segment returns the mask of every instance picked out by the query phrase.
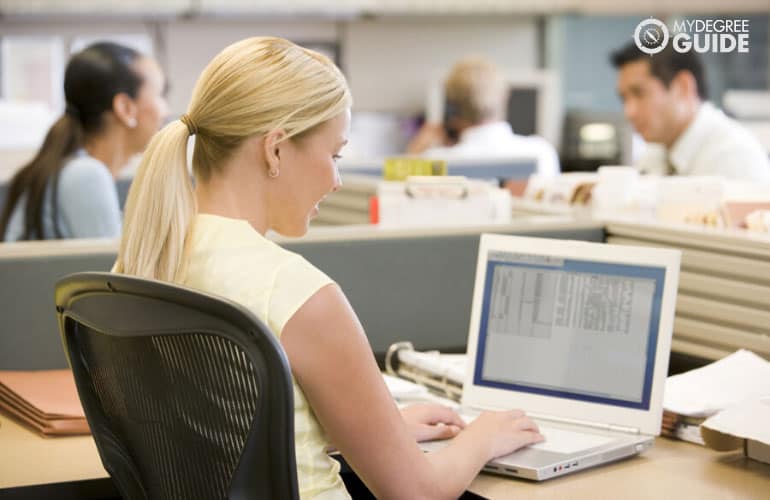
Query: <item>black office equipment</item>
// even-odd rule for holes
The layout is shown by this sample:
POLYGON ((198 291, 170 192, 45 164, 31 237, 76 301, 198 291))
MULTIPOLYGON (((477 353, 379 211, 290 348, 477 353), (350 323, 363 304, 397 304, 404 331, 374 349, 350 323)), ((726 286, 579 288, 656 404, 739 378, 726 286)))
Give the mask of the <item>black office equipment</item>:
POLYGON ((298 498, 293 425, 293 390, 288 362, 279 343, 269 329, 245 308, 225 300, 171 284, 108 273, 76 273, 57 282, 55 297, 59 328, 83 406, 105 469, 110 473, 120 494, 127 499, 298 498))

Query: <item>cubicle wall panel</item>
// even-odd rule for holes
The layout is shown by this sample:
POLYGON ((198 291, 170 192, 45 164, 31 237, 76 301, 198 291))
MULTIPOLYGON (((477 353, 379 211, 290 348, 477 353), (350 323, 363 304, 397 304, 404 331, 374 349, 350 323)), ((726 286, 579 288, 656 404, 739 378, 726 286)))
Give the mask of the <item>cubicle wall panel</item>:
POLYGON ((27 370, 64 368, 68 366, 59 336, 54 303, 54 284, 62 277, 75 272, 88 271, 109 271, 117 257, 114 253, 99 254, 22 256, 11 258, 0 258, 0 370, 27 370))
POLYGON ((760 235, 739 231, 705 227, 696 225, 676 224, 667 225, 663 224, 608 222, 606 228, 608 235, 632 239, 638 241, 650 241, 659 243, 659 246, 678 247, 693 249, 700 249, 726 256, 732 255, 753 259, 766 260, 767 256, 769 243, 767 238, 760 235))
POLYGON ((464 347, 468 332, 478 236, 447 237, 385 240, 350 241, 334 246, 323 244, 298 245, 294 250, 302 254, 336 281, 345 293, 359 317, 375 352, 383 353, 391 343, 402 340, 412 340, 419 349, 432 348, 450 350, 464 347))
POLYGON ((718 359, 740 348, 746 348, 770 359, 770 241, 747 234, 690 229, 623 224, 609 224, 607 228, 607 242, 615 244, 677 248, 682 250, 681 276, 678 294, 672 351, 708 359, 718 359))
MULTIPOLYGON (((335 280, 346 294, 363 325, 375 354, 381 359, 390 344, 404 340, 412 341, 417 349, 437 349, 447 351, 464 351, 467 341, 479 239, 479 234, 418 236, 404 238, 326 242, 294 242, 283 246, 301 254, 335 280)), ((542 237, 571 239, 601 242, 604 238, 603 228, 597 227, 569 230, 548 230, 505 233, 542 237)))
POLYGON ((675 322, 674 329, 679 339, 695 344, 699 344, 710 349, 721 351, 720 358, 735 351, 736 346, 747 349, 770 359, 770 336, 748 332, 743 329, 707 322, 700 319, 678 314, 675 322))
POLYGON ((749 332, 754 332, 760 334, 770 333, 770 312, 753 307, 747 307, 724 301, 695 296, 683 292, 678 295, 677 310, 682 317, 693 317, 709 323, 723 325, 749 332))
POLYGON ((719 277, 731 281, 740 280, 741 283, 756 283, 762 286, 770 286, 770 256, 759 257, 752 255, 739 256, 716 248, 705 250, 701 248, 694 248, 681 243, 648 239, 647 240, 618 235, 610 232, 607 239, 607 243, 668 248, 676 248, 682 250, 682 269, 704 276, 719 277))
POLYGON ((696 296, 702 295, 706 291, 707 296, 733 303, 745 305, 749 307, 758 307, 770 311, 770 295, 766 286, 733 279, 728 279, 691 271, 683 270, 680 274, 680 283, 679 287, 680 293, 685 293, 696 296))
MULTIPOLYGON (((355 230, 344 237, 284 241, 280 244, 303 255, 339 283, 361 319, 373 349, 380 359, 390 344, 402 340, 411 340, 420 349, 463 350, 466 344, 479 237, 479 233, 448 231, 436 235, 423 231, 410 230, 407 237, 388 237, 386 231, 374 238, 355 237, 355 230)), ((110 269, 115 259, 116 246, 112 243, 99 244, 98 249, 85 251, 73 242, 45 242, 45 253, 36 250, 34 256, 23 252, 17 244, 0 246, 0 369, 51 369, 67 367, 58 333, 54 312, 53 292, 56 281, 67 274, 83 271, 105 271, 110 269)), ((561 223, 558 227, 535 229, 530 225, 522 229, 506 226, 502 232, 545 237, 603 241, 604 233, 600 225, 575 225, 575 229, 565 229, 561 223)))

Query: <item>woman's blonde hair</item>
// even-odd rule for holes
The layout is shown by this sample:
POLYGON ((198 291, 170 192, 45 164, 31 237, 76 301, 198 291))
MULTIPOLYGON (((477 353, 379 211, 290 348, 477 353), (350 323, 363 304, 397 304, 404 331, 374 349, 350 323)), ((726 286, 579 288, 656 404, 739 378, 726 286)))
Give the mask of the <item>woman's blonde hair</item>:
POLYGON ((460 60, 452 67, 444 85, 445 99, 454 105, 457 116, 464 119, 473 124, 478 124, 491 120, 499 120, 503 118, 505 110, 505 102, 508 90, 505 80, 496 65, 488 59, 473 56, 460 60))
POLYGON ((187 166, 187 144, 190 134, 196 134, 193 158, 193 174, 196 179, 207 181, 247 137, 266 134, 279 128, 285 131, 285 140, 309 133, 318 126, 345 111, 352 103, 348 86, 341 72, 327 57, 279 38, 255 37, 238 42, 226 48, 209 63, 197 82, 186 115, 166 126, 154 136, 144 154, 127 199, 122 239, 115 268, 116 272, 174 282, 184 281, 186 243, 197 208, 187 166))

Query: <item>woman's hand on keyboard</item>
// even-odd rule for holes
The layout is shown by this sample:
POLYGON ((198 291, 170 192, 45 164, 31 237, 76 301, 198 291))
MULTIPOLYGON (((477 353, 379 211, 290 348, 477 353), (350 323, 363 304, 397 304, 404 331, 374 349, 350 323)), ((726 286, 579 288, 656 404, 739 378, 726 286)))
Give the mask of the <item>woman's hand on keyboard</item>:
POLYGON ((477 435, 481 441, 489 443, 490 459, 508 454, 518 449, 545 440, 539 432, 538 427, 533 420, 526 416, 522 410, 512 410, 507 411, 483 412, 468 426, 464 433, 471 433, 477 435))
POLYGON ((412 435, 419 441, 425 441, 451 438, 457 435, 461 429, 465 427, 465 423, 455 411, 443 405, 422 403, 423 404, 415 404, 402 409, 401 413, 412 435))

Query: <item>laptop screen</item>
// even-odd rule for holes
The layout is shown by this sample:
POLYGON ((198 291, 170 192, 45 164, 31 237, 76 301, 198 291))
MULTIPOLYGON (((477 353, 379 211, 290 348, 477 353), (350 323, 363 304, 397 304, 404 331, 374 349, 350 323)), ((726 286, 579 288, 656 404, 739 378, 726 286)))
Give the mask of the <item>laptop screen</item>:
POLYGON ((639 409, 649 410, 665 272, 665 267, 592 261, 495 250, 487 254, 481 319, 473 384, 484 386, 639 409))

